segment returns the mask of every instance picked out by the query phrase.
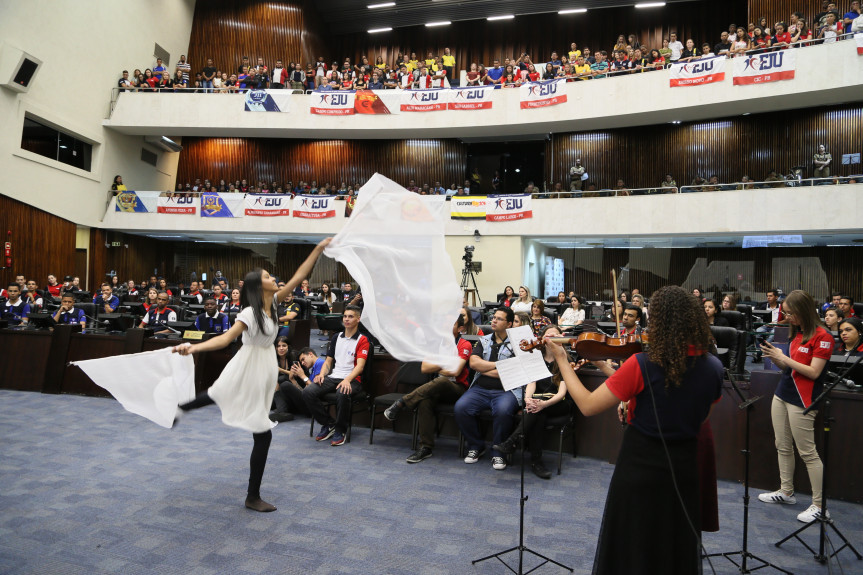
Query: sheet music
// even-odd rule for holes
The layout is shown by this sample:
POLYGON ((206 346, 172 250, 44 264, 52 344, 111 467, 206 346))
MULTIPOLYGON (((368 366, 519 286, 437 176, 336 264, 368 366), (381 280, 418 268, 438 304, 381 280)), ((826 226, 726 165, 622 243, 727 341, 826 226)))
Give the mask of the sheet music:
POLYGON ((531 328, 527 326, 507 329, 507 334, 513 345, 515 357, 496 362, 496 367, 503 386, 505 390, 511 390, 551 376, 544 361, 542 353, 538 350, 530 352, 520 350, 519 345, 523 340, 532 341, 536 339, 531 328))

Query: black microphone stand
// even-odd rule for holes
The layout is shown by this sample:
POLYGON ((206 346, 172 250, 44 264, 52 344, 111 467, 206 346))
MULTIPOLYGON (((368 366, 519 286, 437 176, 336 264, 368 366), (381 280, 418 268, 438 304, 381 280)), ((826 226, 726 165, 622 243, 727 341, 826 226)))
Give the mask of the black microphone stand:
POLYGON ((525 503, 528 499, 524 492, 525 462, 525 434, 521 433, 520 443, 521 453, 521 481, 520 504, 519 539, 519 545, 472 561, 472 565, 493 558, 498 559, 506 568, 517 575, 525 575, 538 569, 547 563, 552 563, 571 572, 575 570, 536 552, 528 548, 524 544, 524 529, 525 503), (526 572, 523 571, 523 559, 525 551, 543 560, 544 561, 526 572), (519 561, 517 571, 501 559, 501 556, 517 550, 519 561))
POLYGON ((751 456, 750 445, 751 415, 754 404, 763 396, 751 396, 747 400, 735 382, 735 375, 725 370, 732 388, 740 401, 738 408, 745 412, 745 432, 744 437, 745 447, 742 451, 744 461, 743 534, 742 550, 708 554, 703 557, 723 556, 738 567, 740 573, 746 574, 765 567, 770 567, 789 575, 793 574, 755 555, 748 550, 749 505, 750 501, 749 489, 750 485, 750 466, 751 456), (757 567, 751 569, 746 565, 749 559, 761 562, 757 567), (738 564, 731 556, 740 555, 742 561, 738 564))
POLYGON ((814 520, 795 531, 775 544, 777 547, 792 538, 796 539, 813 554, 816 561, 823 564, 847 547, 854 553, 858 560, 863 559, 861 555, 835 525, 834 520, 827 516, 828 499, 827 494, 828 482, 829 440, 831 425, 835 420, 830 414, 831 404, 829 394, 844 378, 846 374, 863 360, 862 354, 840 374, 827 374, 833 381, 825 386, 821 394, 803 411, 804 415, 818 408, 820 402, 824 404, 822 413, 824 429, 823 437, 822 474, 822 505, 820 515, 814 520), (799 537, 800 533, 815 525, 819 525, 819 549, 817 553, 804 541, 799 537), (842 546, 834 550, 832 554, 826 555, 825 543, 827 535, 826 530, 828 524, 843 542, 842 546))

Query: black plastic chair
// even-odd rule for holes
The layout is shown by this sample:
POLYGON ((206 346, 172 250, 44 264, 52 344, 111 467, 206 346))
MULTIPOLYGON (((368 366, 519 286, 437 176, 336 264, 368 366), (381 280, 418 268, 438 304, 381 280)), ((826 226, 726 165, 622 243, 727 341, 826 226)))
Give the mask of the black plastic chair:
POLYGON ((716 326, 710 326, 711 333, 716 342, 717 354, 722 363, 725 368, 732 369, 736 364, 739 343, 738 330, 732 327, 716 326))
POLYGON ((577 444, 575 434, 575 414, 574 403, 570 401, 570 410, 568 414, 548 418, 545 425, 545 429, 548 430, 559 428, 558 457, 557 475, 561 475, 563 447, 564 439, 567 434, 571 436, 573 458, 577 458, 577 444))
MULTIPOLYGON (((371 368, 374 360, 374 347, 370 345, 368 357, 361 376, 361 390, 349 396, 349 407, 348 426, 346 432, 346 442, 350 443, 352 432, 353 418, 354 412, 363 411, 366 409, 365 403, 370 405, 373 400, 371 394, 368 390, 372 389, 371 380, 372 372, 371 368)), ((337 391, 322 395, 319 399, 324 404, 327 409, 333 408, 337 405, 338 397, 337 391)), ((314 436, 315 419, 312 417, 310 423, 310 437, 314 436)))
MULTIPOLYGON (((398 390, 401 387, 411 391, 432 380, 430 374, 422 373, 421 368, 422 363, 414 361, 403 364, 397 373, 397 377, 394 389, 398 390)), ((377 396, 370 403, 370 428, 369 445, 373 444, 376 416, 382 413, 391 405, 407 394, 396 391, 377 396)), ((417 409, 412 409, 412 449, 416 449, 418 428, 417 409)), ((396 423, 393 422, 393 429, 396 423)))

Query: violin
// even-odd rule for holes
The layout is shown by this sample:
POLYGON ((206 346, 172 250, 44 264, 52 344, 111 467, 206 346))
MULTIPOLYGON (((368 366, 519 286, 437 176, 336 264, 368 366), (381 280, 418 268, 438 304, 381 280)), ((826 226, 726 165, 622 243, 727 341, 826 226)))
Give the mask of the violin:
MULTIPOLYGON (((643 346, 649 343, 648 337, 646 333, 639 335, 632 334, 619 337, 613 337, 597 332, 588 332, 575 337, 553 337, 548 340, 564 345, 571 344, 572 348, 577 352, 580 358, 591 361, 610 359, 622 361, 637 353, 643 351, 643 346)), ((537 339, 532 341, 522 340, 519 344, 519 348, 523 351, 531 351, 535 349, 544 349, 545 342, 537 339)))

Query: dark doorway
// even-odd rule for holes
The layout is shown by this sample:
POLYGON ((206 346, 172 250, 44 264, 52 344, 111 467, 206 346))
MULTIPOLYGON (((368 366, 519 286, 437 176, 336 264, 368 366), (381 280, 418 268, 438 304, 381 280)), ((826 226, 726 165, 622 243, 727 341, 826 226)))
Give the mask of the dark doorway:
POLYGON ((467 169, 466 179, 475 179, 479 176, 481 194, 494 193, 492 184, 496 171, 500 176, 500 193, 522 193, 531 181, 540 191, 543 187, 544 160, 546 139, 542 138, 537 140, 509 142, 485 142, 468 144, 467 169))
MULTIPOLYGON (((88 276, 87 273, 87 268, 88 258, 86 249, 76 249, 75 254, 75 275, 82 279, 82 282, 86 284, 88 276)), ((81 289, 86 290, 87 286, 86 285, 81 287, 81 289)))

